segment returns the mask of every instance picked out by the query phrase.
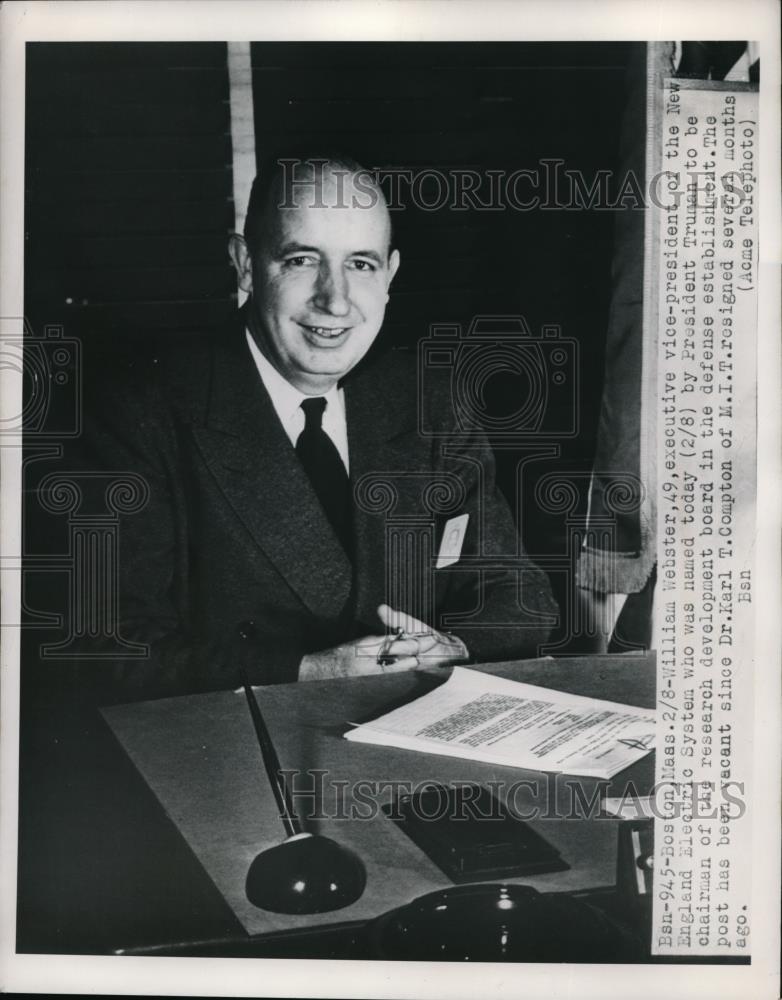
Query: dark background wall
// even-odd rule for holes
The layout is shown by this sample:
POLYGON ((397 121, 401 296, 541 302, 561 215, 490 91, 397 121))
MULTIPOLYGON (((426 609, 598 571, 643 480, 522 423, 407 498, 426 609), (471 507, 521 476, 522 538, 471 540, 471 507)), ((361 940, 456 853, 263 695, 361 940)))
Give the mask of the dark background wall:
POLYGON ((235 288, 225 251, 226 235, 233 223, 229 90, 225 43, 141 43, 35 43, 27 45, 25 260, 27 316, 36 324, 61 323, 67 334, 100 340, 108 347, 127 337, 196 333, 217 327, 230 312, 235 288))

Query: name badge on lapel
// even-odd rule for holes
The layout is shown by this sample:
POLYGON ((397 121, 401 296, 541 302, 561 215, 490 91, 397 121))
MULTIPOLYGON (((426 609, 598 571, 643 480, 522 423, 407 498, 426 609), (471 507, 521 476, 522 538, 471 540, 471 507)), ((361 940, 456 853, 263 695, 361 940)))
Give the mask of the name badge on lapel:
POLYGON ((454 564, 459 560, 469 519, 469 514, 463 514, 450 519, 446 522, 441 541, 436 564, 436 569, 442 569, 454 564))

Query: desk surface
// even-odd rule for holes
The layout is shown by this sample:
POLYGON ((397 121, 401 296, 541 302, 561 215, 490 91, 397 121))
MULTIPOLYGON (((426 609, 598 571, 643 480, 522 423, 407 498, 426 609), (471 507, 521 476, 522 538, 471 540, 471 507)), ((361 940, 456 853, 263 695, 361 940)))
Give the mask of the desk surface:
MULTIPOLYGON (((356 787, 356 782, 405 782, 414 787, 426 781, 497 783, 501 794, 516 785, 515 806, 530 814, 537 805, 540 817, 530 823, 559 849, 570 870, 523 880, 543 891, 571 890, 613 885, 615 877, 617 823, 611 819, 580 818, 577 795, 587 804, 600 784, 611 795, 620 795, 630 782, 641 793, 653 784, 653 755, 617 775, 610 783, 560 776, 348 742, 342 738, 347 722, 361 722, 429 689, 433 681, 424 675, 411 673, 263 688, 257 691, 283 767, 299 771, 294 780, 303 792, 313 786, 304 771, 318 771, 320 814, 333 814, 338 803, 349 816, 353 805, 372 816, 360 819, 320 818, 309 827, 354 848, 364 861, 368 872, 367 890, 358 902, 337 912, 306 917, 273 914, 257 909, 245 899, 244 881, 248 867, 258 851, 282 840, 282 829, 261 762, 244 696, 223 692, 114 707, 103 712, 114 733, 246 931, 255 934, 371 918, 424 893, 452 883, 376 806, 390 798, 390 788, 356 787)), ((626 657, 591 657, 494 665, 482 669, 516 679, 571 692, 647 707, 655 705, 654 665, 650 657, 626 657)))

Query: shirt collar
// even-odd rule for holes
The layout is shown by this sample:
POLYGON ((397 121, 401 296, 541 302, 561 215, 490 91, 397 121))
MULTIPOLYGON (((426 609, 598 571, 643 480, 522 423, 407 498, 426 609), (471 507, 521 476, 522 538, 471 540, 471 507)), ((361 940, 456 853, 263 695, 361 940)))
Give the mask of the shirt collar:
MULTIPOLYGON (((270 397, 276 412, 282 421, 286 422, 298 415, 302 401, 311 397, 307 394, 303 393, 290 383, 271 363, 260 350, 248 329, 246 336, 250 351, 264 385, 270 397)), ((336 385, 327 392, 322 394, 328 405, 339 403, 338 389, 336 385)))

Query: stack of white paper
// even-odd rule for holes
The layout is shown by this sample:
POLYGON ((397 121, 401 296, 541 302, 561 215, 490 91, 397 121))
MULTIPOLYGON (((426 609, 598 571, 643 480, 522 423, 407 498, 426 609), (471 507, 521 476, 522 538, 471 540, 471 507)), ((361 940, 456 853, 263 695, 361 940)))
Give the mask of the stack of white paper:
POLYGON ((609 778, 654 749, 655 711, 560 692, 457 667, 447 682, 425 696, 374 721, 346 732, 349 740, 537 770, 609 778))

